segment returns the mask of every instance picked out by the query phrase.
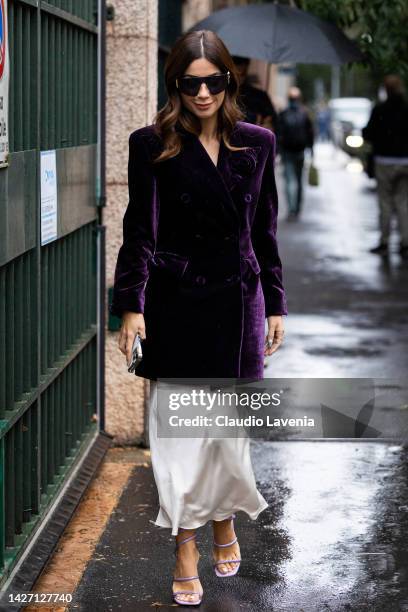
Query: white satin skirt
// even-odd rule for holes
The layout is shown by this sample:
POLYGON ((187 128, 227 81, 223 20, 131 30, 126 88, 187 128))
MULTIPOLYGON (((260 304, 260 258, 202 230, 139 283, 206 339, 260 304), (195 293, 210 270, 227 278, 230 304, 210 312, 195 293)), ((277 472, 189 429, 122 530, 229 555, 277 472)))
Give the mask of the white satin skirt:
MULTIPOLYGON (((250 441, 248 437, 213 438, 209 437, 192 438, 159 437, 157 433, 161 418, 167 418, 158 411, 157 390, 157 381, 150 381, 149 418, 149 435, 152 467, 158 492, 160 508, 154 524, 161 527, 171 528, 171 535, 177 535, 179 527, 186 529, 195 529, 206 524, 210 520, 222 521, 238 511, 244 511, 253 521, 269 505, 257 489, 250 456, 250 441)), ((184 384, 179 390, 188 391, 188 386, 184 384)))

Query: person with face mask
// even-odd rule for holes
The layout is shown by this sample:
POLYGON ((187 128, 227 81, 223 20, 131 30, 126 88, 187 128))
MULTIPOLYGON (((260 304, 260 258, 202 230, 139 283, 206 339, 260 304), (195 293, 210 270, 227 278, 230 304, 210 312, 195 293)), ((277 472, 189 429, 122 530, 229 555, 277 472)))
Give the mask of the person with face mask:
POLYGON ((305 153, 305 148, 310 148, 313 156, 314 134, 313 124, 306 109, 301 103, 301 90, 296 87, 290 87, 288 94, 288 107, 279 114, 277 136, 277 143, 284 170, 285 186, 289 220, 295 219, 300 214, 302 202, 303 190, 302 182, 305 153))
POLYGON ((238 102, 244 113, 244 121, 265 127, 275 132, 277 125, 277 113, 273 104, 267 92, 256 85, 256 76, 248 74, 250 59, 238 56, 233 56, 234 63, 238 71, 240 83, 239 89, 238 102))

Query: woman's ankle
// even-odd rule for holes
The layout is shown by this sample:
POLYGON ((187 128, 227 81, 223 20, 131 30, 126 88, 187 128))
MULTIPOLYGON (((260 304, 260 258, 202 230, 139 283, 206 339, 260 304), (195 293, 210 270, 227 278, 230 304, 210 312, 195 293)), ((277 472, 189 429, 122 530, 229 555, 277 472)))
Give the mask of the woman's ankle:
POLYGON ((234 524, 232 520, 230 519, 224 519, 226 520, 218 521, 213 521, 213 530, 223 532, 228 530, 229 531, 234 531, 234 524))

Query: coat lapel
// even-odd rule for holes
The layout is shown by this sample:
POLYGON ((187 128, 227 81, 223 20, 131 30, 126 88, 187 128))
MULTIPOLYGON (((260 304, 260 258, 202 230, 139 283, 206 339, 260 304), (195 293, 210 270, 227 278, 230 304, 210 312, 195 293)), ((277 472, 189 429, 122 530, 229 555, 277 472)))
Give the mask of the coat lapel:
MULTIPOLYGON (((243 178, 255 170, 258 152, 262 147, 250 147, 246 150, 240 151, 230 151, 221 140, 217 164, 216 166, 197 136, 186 130, 181 126, 177 125, 176 129, 182 134, 183 139, 182 162, 188 169, 197 181, 203 183, 203 189, 213 192, 213 197, 208 200, 208 205, 215 207, 215 213, 220 211, 220 204, 224 213, 230 221, 239 222, 239 215, 234 199, 234 191, 243 178)), ((230 138, 231 144, 241 147, 245 146, 238 126, 235 126, 230 138)))

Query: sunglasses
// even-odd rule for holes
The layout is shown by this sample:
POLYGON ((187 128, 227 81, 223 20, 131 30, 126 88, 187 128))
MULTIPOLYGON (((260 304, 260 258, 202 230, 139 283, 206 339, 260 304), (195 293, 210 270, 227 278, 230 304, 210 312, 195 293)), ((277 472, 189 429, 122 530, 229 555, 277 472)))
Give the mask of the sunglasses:
POLYGON ((205 83, 211 95, 215 95, 226 89, 230 81, 230 73, 228 70, 227 73, 223 74, 207 76, 206 77, 186 76, 176 80, 176 86, 180 92, 189 96, 196 96, 200 89, 202 83, 205 83))

